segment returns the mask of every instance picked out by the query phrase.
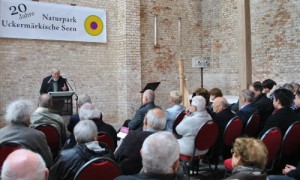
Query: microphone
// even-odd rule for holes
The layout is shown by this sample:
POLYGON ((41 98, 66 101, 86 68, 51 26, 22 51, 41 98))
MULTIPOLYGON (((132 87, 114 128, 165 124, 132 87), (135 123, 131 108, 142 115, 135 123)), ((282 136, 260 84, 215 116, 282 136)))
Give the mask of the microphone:
POLYGON ((53 77, 51 77, 47 83, 48 85, 53 79, 53 77))

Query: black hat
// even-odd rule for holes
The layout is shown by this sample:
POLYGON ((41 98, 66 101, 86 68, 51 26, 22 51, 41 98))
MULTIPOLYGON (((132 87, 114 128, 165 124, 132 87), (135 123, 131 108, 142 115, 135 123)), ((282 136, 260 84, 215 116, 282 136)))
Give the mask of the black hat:
POLYGON ((151 82, 153 83, 148 83, 144 88, 141 92, 140 90, 140 93, 144 93, 146 90, 150 89, 154 91, 155 91, 158 86, 160 83, 161 82, 151 82))

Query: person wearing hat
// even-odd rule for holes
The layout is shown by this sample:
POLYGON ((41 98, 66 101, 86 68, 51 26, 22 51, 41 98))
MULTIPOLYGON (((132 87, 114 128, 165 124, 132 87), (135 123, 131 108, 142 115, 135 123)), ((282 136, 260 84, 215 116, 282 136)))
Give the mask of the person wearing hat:
MULTIPOLYGON (((201 126, 205 124, 207 121, 212 120, 211 116, 208 114, 205 108, 206 106, 206 101, 204 97, 200 96, 195 96, 192 98, 192 102, 190 107, 185 110, 187 114, 184 118, 178 125, 176 128, 177 133, 182 136, 182 138, 177 140, 179 144, 180 150, 180 154, 184 155, 189 156, 193 155, 194 145, 194 141, 197 134, 201 126)), ((195 156, 204 154, 209 150, 206 150, 202 151, 196 151, 195 156)))

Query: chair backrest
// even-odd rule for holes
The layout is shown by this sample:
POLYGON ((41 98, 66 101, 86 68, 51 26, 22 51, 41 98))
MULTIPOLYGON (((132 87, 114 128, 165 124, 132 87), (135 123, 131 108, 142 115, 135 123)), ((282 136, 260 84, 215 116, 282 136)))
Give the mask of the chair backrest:
POLYGON ((290 126, 286 132, 283 138, 282 144, 281 147, 281 157, 282 155, 286 156, 290 156, 295 154, 298 149, 299 151, 300 143, 300 122, 297 121, 290 125, 290 126))
POLYGON ((235 116, 237 117, 233 117, 227 124, 224 131, 224 145, 231 146, 237 137, 238 137, 242 134, 243 128, 243 123, 239 116, 235 116))
POLYGON ((74 178, 74 180, 91 180, 95 179, 112 180, 122 174, 121 170, 117 164, 112 159, 105 157, 97 157, 99 158, 95 158, 86 163, 79 169, 74 178))
POLYGON ((218 128, 217 124, 213 121, 207 121, 199 130, 196 136, 195 141, 195 148, 199 150, 205 150, 211 148, 215 143, 217 139, 218 135, 218 128))
POLYGON ((97 141, 104 143, 106 143, 108 147, 111 151, 112 152, 114 152, 116 148, 116 145, 115 145, 112 137, 107 133, 103 131, 99 131, 101 132, 98 132, 98 136, 97 141))
POLYGON ((261 120, 260 115, 257 111, 256 113, 255 113, 251 116, 247 122, 244 132, 244 134, 248 136, 249 137, 257 137, 259 130, 261 120))
POLYGON ((54 158, 58 155, 58 151, 59 153, 61 147, 60 146, 60 137, 58 132, 56 128, 48 124, 42 124, 35 127, 34 127, 35 129, 40 131, 44 133, 47 141, 47 143, 50 148, 54 158))
POLYGON ((279 128, 275 127, 272 128, 265 132, 261 138, 261 141, 265 144, 268 151, 268 160, 269 162, 273 160, 279 152, 282 140, 282 134, 279 128))
POLYGON ((176 129, 177 125, 181 122, 186 114, 185 111, 182 111, 176 118, 174 123, 173 126, 173 133, 177 136, 179 136, 176 131, 176 129))
POLYGON ((6 141, 8 142, 4 142, 0 144, 0 170, 5 160, 9 154, 16 150, 25 147, 19 143, 12 141, 6 141))

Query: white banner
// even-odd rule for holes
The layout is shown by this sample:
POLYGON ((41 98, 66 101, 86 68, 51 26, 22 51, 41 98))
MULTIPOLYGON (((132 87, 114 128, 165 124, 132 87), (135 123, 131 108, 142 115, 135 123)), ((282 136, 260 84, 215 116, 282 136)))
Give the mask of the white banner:
POLYGON ((0 37, 9 38, 38 39, 55 40, 72 41, 95 42, 107 43, 106 24, 106 11, 102 9, 98 9, 65 5, 19 0, 0 0, 0 19, 1 23, 0 30, 0 37))

